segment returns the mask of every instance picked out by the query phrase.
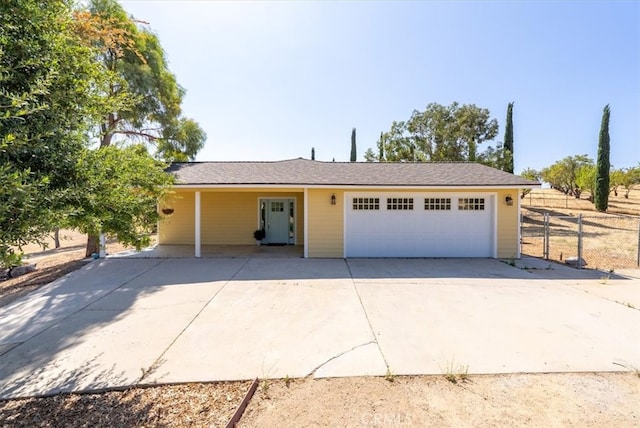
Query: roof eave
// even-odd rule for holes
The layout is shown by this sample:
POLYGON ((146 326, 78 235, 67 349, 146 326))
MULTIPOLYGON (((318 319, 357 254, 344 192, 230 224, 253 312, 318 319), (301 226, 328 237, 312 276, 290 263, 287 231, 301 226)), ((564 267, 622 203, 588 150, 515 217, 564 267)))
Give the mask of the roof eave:
POLYGON ((436 184, 432 185, 406 184, 401 184, 397 185, 391 184, 331 184, 303 183, 202 183, 178 183, 173 186, 179 188, 284 188, 322 188, 345 189, 371 189, 369 188, 383 189, 387 188, 392 189, 429 189, 476 188, 489 189, 526 189, 541 188, 541 183, 533 184, 436 184))

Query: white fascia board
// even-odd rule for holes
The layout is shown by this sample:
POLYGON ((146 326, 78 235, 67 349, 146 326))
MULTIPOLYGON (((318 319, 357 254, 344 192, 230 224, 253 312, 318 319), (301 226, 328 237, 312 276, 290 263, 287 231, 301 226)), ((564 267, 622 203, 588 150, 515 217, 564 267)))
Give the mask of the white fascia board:
POLYGON ((197 184, 193 185, 187 184, 174 184, 173 188, 206 189, 244 189, 248 188, 291 189, 300 189, 301 193, 305 189, 334 189, 357 190, 363 190, 367 191, 371 189, 398 190, 397 189, 422 191, 424 190, 441 189, 457 191, 460 189, 518 189, 540 188, 541 184, 525 186, 521 185, 479 185, 457 186, 416 186, 412 185, 406 186, 374 185, 306 185, 294 184, 288 185, 266 184, 197 184))

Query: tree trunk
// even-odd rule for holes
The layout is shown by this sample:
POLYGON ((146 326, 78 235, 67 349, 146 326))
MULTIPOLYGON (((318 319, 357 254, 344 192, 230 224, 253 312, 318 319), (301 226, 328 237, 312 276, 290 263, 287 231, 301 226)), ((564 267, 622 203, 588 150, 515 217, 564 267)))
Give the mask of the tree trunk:
POLYGON ((113 131, 115 127, 116 122, 116 118, 113 113, 109 113, 106 118, 107 122, 101 125, 101 129, 103 134, 100 143, 100 148, 110 146, 113 135, 113 131))
POLYGON ((85 257, 90 257, 94 253, 99 254, 99 235, 88 234, 87 245, 85 255, 85 257))
POLYGON ((55 249, 56 249, 60 248, 59 229, 60 228, 56 228, 54 232, 54 245, 55 249))

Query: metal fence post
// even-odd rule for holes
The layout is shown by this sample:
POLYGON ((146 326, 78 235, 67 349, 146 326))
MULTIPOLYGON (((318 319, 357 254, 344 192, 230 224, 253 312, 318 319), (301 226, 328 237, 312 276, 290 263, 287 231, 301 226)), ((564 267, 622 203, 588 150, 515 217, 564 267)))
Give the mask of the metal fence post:
POLYGON ((579 214, 578 219, 578 248, 577 263, 577 267, 578 269, 582 269, 582 257, 583 243, 582 238, 583 240, 582 214, 579 214))
POLYGON ((544 213, 544 217, 543 222, 544 226, 543 245, 543 258, 546 260, 550 259, 549 258, 549 215, 548 213, 544 213))

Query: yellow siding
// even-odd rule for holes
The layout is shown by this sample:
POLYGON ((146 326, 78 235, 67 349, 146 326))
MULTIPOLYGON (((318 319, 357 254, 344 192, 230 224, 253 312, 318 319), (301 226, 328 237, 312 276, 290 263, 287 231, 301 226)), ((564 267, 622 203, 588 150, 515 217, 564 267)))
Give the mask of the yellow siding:
POLYGON ((159 244, 194 244, 195 230, 195 197, 193 192, 177 192, 169 201, 168 200, 166 205, 174 208, 174 213, 162 219, 159 225, 159 244))
MULTIPOLYGON (((259 227, 259 198, 293 198, 296 202, 296 245, 303 245, 304 240, 303 207, 303 193, 263 191, 246 191, 201 191, 201 245, 256 245, 252 234, 259 227)), ((195 190, 177 190, 176 199, 180 203, 174 204, 175 212, 160 224, 160 244, 194 244, 195 205, 195 190)))
POLYGON ((499 190, 497 193, 497 223, 498 227, 497 240, 497 258, 517 258, 519 253, 518 248, 520 244, 518 240, 518 219, 520 214, 518 208, 519 191, 515 190, 499 190), (506 205, 505 201, 506 195, 511 195, 513 202, 512 206, 506 205))
MULTIPOLYGON (((304 202, 302 189, 228 189, 212 190, 202 189, 201 194, 201 233, 203 245, 255 245, 252 235, 258 224, 258 198, 296 198, 296 245, 304 245, 304 202)), ((344 190, 308 189, 308 256, 318 258, 342 258, 344 254, 344 190), (331 194, 336 194, 337 205, 330 205, 331 194)), ((502 258, 514 258, 518 256, 518 191, 511 189, 507 190, 493 189, 373 189, 351 189, 347 191, 386 192, 400 193, 407 192, 427 192, 432 193, 457 191, 467 193, 492 193, 496 195, 497 218, 497 257, 502 258), (507 206, 504 199, 509 193, 514 201, 514 206, 507 206)), ((175 210, 173 214, 160 222, 159 229, 159 244, 194 244, 195 224, 194 204, 195 206, 195 189, 178 189, 174 198, 169 203, 175 210)))
POLYGON ((344 242, 344 221, 343 190, 308 189, 308 194, 308 257, 317 258, 340 258, 344 257, 344 252, 343 248, 344 242), (330 204, 332 194, 335 194, 337 202, 335 206, 330 204))

